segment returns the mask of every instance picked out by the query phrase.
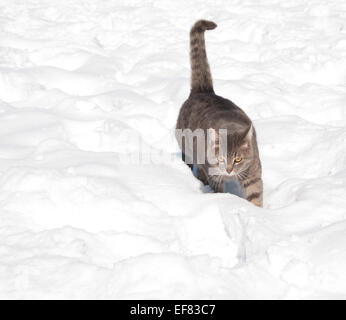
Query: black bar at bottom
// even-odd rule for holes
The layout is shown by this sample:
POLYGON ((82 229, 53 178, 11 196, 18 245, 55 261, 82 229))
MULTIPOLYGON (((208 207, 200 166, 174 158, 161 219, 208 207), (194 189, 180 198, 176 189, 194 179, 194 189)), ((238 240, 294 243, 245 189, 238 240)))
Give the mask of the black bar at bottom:
MULTIPOLYGON (((239 320, 239 316, 248 318, 250 316, 280 319, 284 317, 296 318, 304 308, 309 314, 318 313, 319 317, 326 317, 330 318, 330 312, 336 309, 335 301, 299 301, 251 300, 247 301, 243 300, 88 300, 84 301, 80 300, 51 300, 39 301, 19 300, 17 301, 2 301, 0 306, 3 314, 10 314, 12 319, 20 315, 25 315, 25 319, 32 315, 37 319, 50 319, 51 317, 63 319, 75 317, 79 319, 86 314, 89 319, 115 319, 145 320, 166 319, 173 320, 178 319, 182 320, 193 319, 218 319, 222 320, 235 319, 239 320)), ((338 305, 344 309, 344 301, 336 301, 338 305)))

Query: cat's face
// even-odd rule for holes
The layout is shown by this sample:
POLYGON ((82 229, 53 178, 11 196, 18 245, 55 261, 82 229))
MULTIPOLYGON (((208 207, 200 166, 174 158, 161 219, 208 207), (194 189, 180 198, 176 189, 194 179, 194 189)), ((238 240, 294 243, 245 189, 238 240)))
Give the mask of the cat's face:
POLYGON ((236 177, 242 179, 246 178, 246 173, 251 164, 252 155, 251 140, 253 132, 251 128, 248 133, 241 140, 235 141, 234 135, 229 134, 222 137, 217 135, 215 140, 212 144, 213 151, 214 157, 211 165, 212 169, 212 175, 220 175, 232 177, 236 177))
POLYGON ((222 175, 241 177, 243 173, 247 170, 250 165, 249 146, 245 143, 240 147, 230 151, 225 152, 221 149, 217 154, 217 165, 219 168, 222 175))

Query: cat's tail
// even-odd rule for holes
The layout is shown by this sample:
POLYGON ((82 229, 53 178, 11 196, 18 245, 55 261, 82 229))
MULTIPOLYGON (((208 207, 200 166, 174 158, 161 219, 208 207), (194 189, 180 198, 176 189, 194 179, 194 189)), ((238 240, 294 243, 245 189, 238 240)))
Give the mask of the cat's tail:
POLYGON ((205 44, 204 31, 214 29, 218 26, 213 22, 205 20, 198 20, 192 27, 190 33, 190 50, 191 72, 191 93, 208 92, 214 92, 211 74, 206 53, 205 44))

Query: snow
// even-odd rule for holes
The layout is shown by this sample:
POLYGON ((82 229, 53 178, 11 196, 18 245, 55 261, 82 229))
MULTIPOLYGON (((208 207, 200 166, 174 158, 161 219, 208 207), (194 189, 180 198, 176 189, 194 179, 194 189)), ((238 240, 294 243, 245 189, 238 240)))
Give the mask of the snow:
POLYGON ((35 299, 127 299, 175 298, 210 299, 342 299, 346 297, 346 72, 346 6, 343 0, 153 1, 114 1, 0 0, 0 299, 35 299), (218 28, 206 34, 208 54, 216 92, 240 105, 253 120, 257 131, 264 178, 264 208, 260 209, 234 195, 213 193, 194 178, 189 168, 181 162, 173 133, 179 109, 189 92, 189 64, 188 39, 190 26, 201 17, 218 23, 218 28))

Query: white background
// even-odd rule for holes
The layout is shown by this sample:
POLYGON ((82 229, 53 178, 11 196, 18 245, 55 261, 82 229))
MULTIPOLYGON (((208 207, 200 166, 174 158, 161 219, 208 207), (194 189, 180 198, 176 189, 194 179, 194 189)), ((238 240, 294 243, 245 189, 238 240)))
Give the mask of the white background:
POLYGON ((214 298, 229 299, 252 298, 346 298, 346 4, 344 0, 142 1, 123 1, 0 0, 0 298, 146 298, 214 298), (264 209, 257 208, 244 200, 229 194, 213 194, 192 176, 190 169, 178 159, 178 148, 172 136, 180 106, 189 94, 189 28, 201 17, 215 21, 219 26, 206 34, 207 48, 216 93, 232 100, 248 114, 255 124, 263 167, 264 192, 264 209), (143 164, 121 163, 118 155, 139 151, 127 134, 129 128, 141 136, 144 145, 163 151, 169 159, 163 163, 143 164))

